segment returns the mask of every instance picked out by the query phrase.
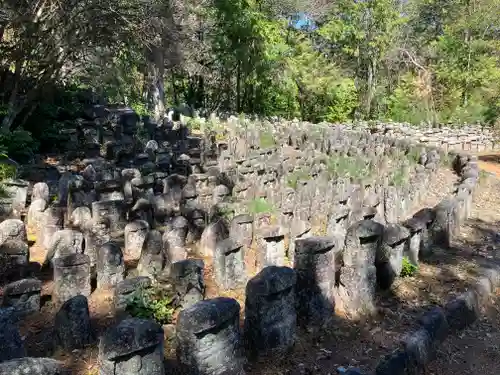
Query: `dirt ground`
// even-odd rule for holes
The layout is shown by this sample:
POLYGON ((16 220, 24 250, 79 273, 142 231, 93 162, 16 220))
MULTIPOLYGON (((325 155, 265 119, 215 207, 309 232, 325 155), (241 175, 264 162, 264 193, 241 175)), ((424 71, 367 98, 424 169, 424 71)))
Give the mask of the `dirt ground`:
MULTIPOLYGON (((484 311, 484 316, 458 336, 454 336, 445 341, 440 349, 436 360, 429 367, 428 375, 467 375, 472 373, 488 375, 495 375, 500 373, 500 293, 497 292, 491 301, 491 305, 484 311)), ((494 178, 490 177, 478 194, 472 217, 468 224, 467 230, 462 232, 463 248, 489 260, 500 259, 500 183, 494 178)), ((480 169, 493 174, 500 178, 500 154, 478 154, 480 169)))
MULTIPOLYGON (((338 368, 353 366, 368 372, 373 371, 381 357, 392 351, 404 335, 411 331, 418 316, 435 304, 443 304, 454 295, 466 290, 471 284, 481 263, 500 254, 498 226, 500 219, 500 181, 492 177, 483 177, 475 199, 473 212, 452 249, 435 249, 435 254, 425 263, 421 264, 418 275, 398 280, 390 292, 380 293, 377 297, 378 314, 370 320, 359 322, 348 321, 339 317, 331 328, 318 334, 300 331, 294 351, 280 358, 266 359, 250 364, 248 371, 249 375, 314 374, 336 374, 338 368)), ((449 340, 443 345, 436 362, 430 366, 430 374, 449 375, 460 375, 479 370, 486 375, 498 374, 500 369, 500 330, 500 295, 487 313, 486 317, 458 337, 449 340)), ((43 294, 43 306, 40 312, 29 317, 22 322, 20 328, 29 356, 48 356, 63 360, 74 375, 97 375, 97 342, 84 350, 65 353, 53 347, 53 325, 55 310, 49 301, 52 285, 49 274, 39 274, 44 283, 43 294)), ((92 319, 97 338, 114 322, 111 291, 95 291, 88 300, 92 319)), ((449 193, 455 177, 451 171, 441 169, 436 176, 436 181, 421 207, 432 207, 449 193)), ((205 277, 207 284, 207 298, 223 294, 237 299, 244 308, 244 291, 221 292, 217 289, 211 280, 212 270, 208 262, 205 277)), ((172 339, 166 335, 166 353, 167 373, 172 374, 180 373, 175 364, 175 355, 172 339)), ((42 262, 45 253, 35 246, 31 248, 31 261, 42 262)))

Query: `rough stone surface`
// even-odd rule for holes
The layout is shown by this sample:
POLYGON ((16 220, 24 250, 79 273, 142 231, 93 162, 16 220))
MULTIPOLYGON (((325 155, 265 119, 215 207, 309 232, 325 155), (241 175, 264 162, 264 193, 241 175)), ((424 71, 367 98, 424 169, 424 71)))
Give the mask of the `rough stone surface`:
POLYGON ((99 347, 100 375, 164 375, 165 371, 163 362, 164 358, 163 350, 164 338, 163 328, 154 322, 149 320, 134 318, 130 318, 122 321, 117 325, 110 328, 100 339, 99 347))
POLYGON ((54 277, 53 300, 55 304, 61 304, 70 299, 80 294, 87 297, 91 294, 91 289, 90 258, 86 255, 82 254, 73 254, 54 259, 54 277))
POLYGON ((27 357, 23 358, 13 359, 12 360, 0 363, 0 375, 70 375, 68 371, 64 369, 64 364, 61 362, 51 358, 34 358, 27 357))
POLYGON ((189 259, 173 263, 170 267, 169 279, 178 298, 180 306, 183 308, 187 308, 204 299, 205 293, 205 286, 203 274, 204 264, 203 260, 199 259, 189 259))
POLYGON ((141 254, 137 268, 140 276, 146 276, 155 279, 164 269, 166 261, 163 246, 162 236, 160 232, 156 230, 151 230, 147 235, 141 254))
POLYGON ((308 238, 296 240, 295 247, 295 261, 294 268, 297 273, 297 310, 299 322, 304 325, 321 325, 329 323, 333 315, 335 304, 335 299, 333 293, 335 285, 336 256, 335 242, 334 238, 328 237, 312 237, 308 238))
POLYGON ((220 297, 213 299, 202 301, 180 312, 177 321, 176 329, 177 349, 177 355, 180 362, 191 373, 196 374, 219 375, 227 374, 236 375, 241 375, 245 373, 243 367, 245 362, 242 352, 242 345, 239 328, 239 318, 240 306, 235 299, 220 297))
POLYGON ((249 350, 261 354, 270 354, 284 352, 292 348, 295 342, 297 319, 295 305, 295 287, 297 279, 295 270, 285 267, 269 266, 264 269, 247 283, 246 290, 245 313, 245 323, 244 327, 245 337, 245 342, 249 350))
POLYGON ((217 243, 216 250, 214 256, 214 270, 216 283, 221 287, 227 289, 235 289, 244 286, 246 279, 246 275, 244 259, 244 250, 241 244, 237 243, 230 238, 224 240, 217 243))
POLYGON ((125 245, 124 254, 127 258, 134 259, 139 259, 145 241, 149 230, 149 225, 146 221, 138 220, 127 224, 125 228, 125 245))
POLYGON ((125 265, 122 252, 120 247, 117 243, 111 242, 107 242, 101 246, 98 252, 96 271, 97 271, 97 288, 104 288, 115 285, 124 279, 125 269, 125 265))
POLYGON ((63 349, 67 350, 82 349, 92 341, 92 333, 90 317, 87 298, 82 295, 78 295, 68 300, 62 305, 55 318, 55 322, 54 326, 55 330, 55 334, 58 343, 63 349))
POLYGON ((14 307, 17 313, 22 315, 36 312, 40 310, 40 300, 42 285, 42 281, 35 279, 24 279, 12 283, 5 286, 4 291, 3 301, 2 305, 5 307, 14 307))
POLYGON ((152 283, 151 278, 144 276, 126 279, 117 284, 115 289, 114 296, 114 304, 115 310, 118 315, 124 313, 127 307, 127 301, 134 292, 151 287, 152 283))
MULTIPOLYGON (((14 325, 10 319, 2 319, 0 322, 0 362, 7 361, 16 358, 21 358, 27 355, 24 347, 24 343, 19 332, 18 328, 14 325)), ((2 366, 1 362, 0 366, 2 366)), ((0 372, 1 375, 1 369, 0 372)))

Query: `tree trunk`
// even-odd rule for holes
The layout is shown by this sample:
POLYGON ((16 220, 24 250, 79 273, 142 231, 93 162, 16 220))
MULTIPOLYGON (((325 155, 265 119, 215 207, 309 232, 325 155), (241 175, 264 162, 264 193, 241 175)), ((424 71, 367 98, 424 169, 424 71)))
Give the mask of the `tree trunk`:
POLYGON ((20 69, 21 71, 22 64, 20 60, 16 61, 13 79, 14 81, 12 88, 12 90, 7 107, 7 113, 2 122, 0 129, 1 132, 8 132, 14 122, 17 115, 19 114, 20 110, 19 106, 17 105, 19 85, 21 74, 20 69))
POLYGON ((367 83, 366 90, 364 107, 365 117, 371 117, 372 105, 376 87, 376 69, 377 69, 375 60, 372 58, 370 58, 367 65, 367 83))
POLYGON ((241 73, 241 65, 239 60, 237 63, 237 67, 236 86, 236 112, 240 113, 241 99, 241 73))
POLYGON ((148 97, 149 101, 149 108, 153 115, 154 121, 160 121, 165 111, 165 99, 164 76, 164 53, 162 48, 154 47, 152 53, 152 58, 149 62, 149 74, 150 80, 148 97))

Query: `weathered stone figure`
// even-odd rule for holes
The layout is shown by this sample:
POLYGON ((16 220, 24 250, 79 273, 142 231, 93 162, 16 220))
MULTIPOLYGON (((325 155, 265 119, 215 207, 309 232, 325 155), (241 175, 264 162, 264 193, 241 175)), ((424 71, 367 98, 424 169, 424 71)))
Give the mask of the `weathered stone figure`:
POLYGON ((132 318, 123 320, 117 325, 111 328, 101 337, 99 345, 99 360, 100 364, 99 375, 164 375, 165 371, 163 362, 164 358, 164 332, 160 325, 150 320, 132 318))
POLYGON ((1 304, 5 307, 14 307, 16 311, 19 315, 25 315, 37 312, 40 310, 40 303, 42 284, 41 280, 33 279, 23 279, 25 280, 20 280, 7 285, 4 290, 3 303, 1 304))
POLYGON ((374 298, 376 279, 376 274, 375 261, 377 252, 381 244, 384 228, 382 224, 369 220, 363 220, 356 223, 348 229, 346 236, 346 241, 343 253, 343 263, 344 265, 340 271, 340 281, 338 290, 344 312, 355 316, 361 314, 368 314, 372 312, 374 308, 374 298))
POLYGON ((339 250, 335 248, 336 239, 328 237, 311 237, 297 240, 295 246, 295 259, 294 268, 297 273, 297 278, 298 318, 300 323, 304 325, 316 325, 320 326, 329 323, 334 313, 335 302, 333 292, 335 285, 335 273, 339 266, 335 263, 339 250))
POLYGON ((205 256, 211 257, 215 255, 214 254, 216 249, 217 243, 229 237, 229 231, 225 222, 225 221, 221 219, 217 219, 217 220, 207 225, 202 234, 199 245, 200 252, 205 256))
POLYGON ((246 290, 244 335, 247 348, 254 354, 267 354, 282 353, 292 348, 295 342, 297 319, 295 305, 295 287, 297 279, 295 271, 290 268, 284 267, 270 266, 265 268, 247 283, 246 290))
POLYGON ((175 292, 179 299, 179 303, 182 308, 187 308, 204 299, 205 293, 205 286, 203 274, 204 262, 200 259, 188 259, 172 263, 170 267, 169 280, 172 284, 175 292))
POLYGON ((166 262, 161 233, 157 230, 153 230, 148 232, 146 240, 145 240, 137 268, 139 275, 150 277, 154 279, 162 272, 165 266, 166 262))
POLYGON ((149 230, 149 224, 145 221, 141 220, 137 220, 127 224, 125 228, 125 249, 124 254, 127 258, 134 259, 139 259, 141 252, 149 230))
POLYGON ((90 317, 87 298, 82 295, 78 295, 66 301, 62 306, 56 315, 54 325, 57 342, 63 349, 67 350, 82 349, 87 345, 91 343, 92 338, 92 334, 90 317))
POLYGON ((214 256, 214 270, 216 283, 221 287, 225 289, 236 289, 240 287, 243 287, 246 281, 246 273, 244 259, 244 250, 242 245, 229 238, 225 239, 225 240, 218 242, 214 256))
POLYGON ((87 297, 91 294, 90 269, 90 259, 87 255, 81 254, 71 254, 59 258, 55 258, 53 263, 54 269, 54 279, 53 300, 55 304, 61 304, 75 296, 80 294, 87 297))
POLYGON ((375 264, 377 269, 377 282, 382 289, 388 289, 397 277, 401 274, 403 262, 403 256, 406 242, 410 235, 410 231, 403 226, 398 224, 390 224, 385 227, 382 243, 377 252, 375 264))
POLYGON ((97 274, 97 288, 103 288, 113 286, 120 282, 124 279, 125 269, 125 265, 122 252, 120 246, 113 242, 107 242, 101 246, 98 252, 96 268, 97 274))
POLYGON ((190 374, 203 375, 245 375, 243 367, 245 362, 242 352, 242 345, 239 328, 239 316, 240 306, 235 299, 220 297, 202 301, 180 312, 177 321, 176 331, 177 345, 177 354, 179 361, 187 370, 190 374))

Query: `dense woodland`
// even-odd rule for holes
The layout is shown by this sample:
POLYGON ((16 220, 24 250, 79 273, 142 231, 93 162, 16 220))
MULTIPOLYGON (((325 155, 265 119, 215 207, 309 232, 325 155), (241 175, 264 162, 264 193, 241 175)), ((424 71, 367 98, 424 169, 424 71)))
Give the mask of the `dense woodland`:
POLYGON ((74 126, 74 119, 85 104, 97 98, 110 103, 122 103, 132 107, 140 114, 160 117, 168 106, 187 105, 212 111, 271 115, 315 121, 390 120, 417 123, 496 123, 500 113, 500 0, 133 0, 2 0, 0 8, 0 142, 8 152, 14 148, 34 150, 47 144, 57 144, 61 128, 74 126))

